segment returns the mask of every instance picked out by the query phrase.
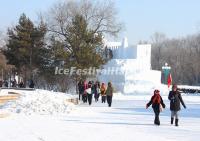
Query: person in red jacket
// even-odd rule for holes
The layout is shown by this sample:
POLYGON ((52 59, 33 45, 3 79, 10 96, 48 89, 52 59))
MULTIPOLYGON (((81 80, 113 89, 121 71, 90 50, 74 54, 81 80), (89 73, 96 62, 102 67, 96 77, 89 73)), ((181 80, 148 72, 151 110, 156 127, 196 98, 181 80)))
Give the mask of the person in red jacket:
POLYGON ((165 107, 165 105, 161 96, 160 95, 160 91, 159 90, 155 90, 154 93, 154 94, 151 98, 151 99, 146 105, 146 110, 151 104, 155 114, 155 118, 154 123, 156 125, 160 125, 159 115, 161 111, 162 106, 164 109, 165 107))

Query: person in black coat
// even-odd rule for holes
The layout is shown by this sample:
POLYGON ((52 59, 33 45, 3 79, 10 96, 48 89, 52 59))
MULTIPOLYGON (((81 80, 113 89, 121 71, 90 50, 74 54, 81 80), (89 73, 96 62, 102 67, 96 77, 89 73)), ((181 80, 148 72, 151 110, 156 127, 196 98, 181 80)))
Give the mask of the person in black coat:
POLYGON ((3 81, 1 79, 0 81, 0 87, 4 86, 3 85, 3 81))
POLYGON ((86 90, 88 89, 88 85, 86 81, 86 79, 83 83, 83 87, 84 93, 83 91, 82 97, 83 103, 87 103, 87 94, 86 90))
POLYGON ((160 95, 160 91, 159 90, 155 90, 154 93, 154 94, 151 98, 151 100, 147 103, 146 108, 147 109, 151 104, 154 111, 155 117, 154 124, 156 125, 160 125, 159 115, 161 111, 162 106, 164 109, 165 107, 165 105, 161 96, 160 95))
POLYGON ((8 81, 6 79, 4 82, 4 86, 7 87, 8 87, 8 81))
POLYGON ((24 84, 22 80, 21 80, 19 84, 19 88, 24 88, 24 84))
POLYGON ((94 82, 93 81, 89 81, 88 84, 88 89, 90 89, 92 90, 88 93, 87 94, 88 102, 90 106, 92 103, 92 97, 94 93, 94 82))
POLYGON ((178 115, 178 111, 179 111, 181 110, 180 103, 182 104, 184 108, 186 108, 185 104, 180 93, 177 89, 177 85, 173 85, 172 87, 172 91, 169 92, 168 98, 170 101, 171 118, 171 124, 173 124, 174 118, 175 116, 175 126, 178 126, 179 117, 178 115))
POLYGON ((29 84, 29 88, 34 88, 35 86, 35 85, 32 79, 30 79, 29 84))
POLYGON ((99 98, 100 94, 100 82, 96 81, 95 85, 94 86, 94 94, 95 102, 97 102, 99 98))
MULTIPOLYGON (((79 100, 81 100, 81 98, 84 93, 84 83, 81 79, 78 84, 79 96, 79 100)), ((83 98, 82 97, 82 99, 83 99, 83 98)))

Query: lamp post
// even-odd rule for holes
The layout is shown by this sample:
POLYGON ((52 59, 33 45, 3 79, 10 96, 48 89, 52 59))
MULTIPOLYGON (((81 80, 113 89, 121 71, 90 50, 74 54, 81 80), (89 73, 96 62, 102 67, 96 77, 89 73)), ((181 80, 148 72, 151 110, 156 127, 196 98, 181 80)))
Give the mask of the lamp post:
POLYGON ((170 73, 171 67, 167 64, 169 63, 165 63, 165 64, 162 68, 163 77, 165 78, 161 79, 164 81, 161 83, 167 84, 168 77, 170 73))

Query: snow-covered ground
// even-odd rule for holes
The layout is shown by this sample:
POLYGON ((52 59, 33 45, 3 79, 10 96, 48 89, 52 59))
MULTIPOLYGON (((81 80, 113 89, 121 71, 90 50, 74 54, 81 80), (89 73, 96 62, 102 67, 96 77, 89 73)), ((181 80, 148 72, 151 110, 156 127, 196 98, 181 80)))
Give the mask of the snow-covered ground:
POLYGON ((11 96, 13 95, 8 93, 12 93, 17 94, 19 95, 19 99, 9 101, 2 105, 1 104, 1 109, 0 114, 3 113, 11 114, 12 113, 20 113, 28 115, 37 114, 41 115, 41 114, 45 115, 60 114, 64 114, 69 113, 73 108, 74 106, 75 105, 70 102, 69 103, 69 99, 73 98, 73 95, 63 93, 59 92, 55 92, 44 90, 37 89, 35 90, 26 90, 8 89, 2 89, 0 92, 0 96, 11 96))
POLYGON ((152 95, 140 95, 130 96, 132 95, 124 96, 117 93, 114 97, 112 107, 107 107, 107 104, 97 103, 93 102, 91 106, 82 103, 69 113, 65 115, 54 114, 52 115, 44 115, 34 114, 28 115, 21 113, 15 113, 5 118, 0 118, 0 141, 71 141, 131 141, 136 140, 145 141, 150 140, 173 141, 193 141, 200 138, 200 96, 192 96, 182 95, 187 107, 186 111, 184 108, 180 113, 180 126, 177 127, 170 125, 170 118, 169 103, 165 94, 163 97, 167 108, 162 112, 160 118, 161 122, 161 126, 155 126, 153 123, 154 116, 151 108, 145 110, 145 106, 152 95))
POLYGON ((182 85, 178 85, 178 88, 182 88, 191 89, 200 89, 200 86, 194 86, 182 85))

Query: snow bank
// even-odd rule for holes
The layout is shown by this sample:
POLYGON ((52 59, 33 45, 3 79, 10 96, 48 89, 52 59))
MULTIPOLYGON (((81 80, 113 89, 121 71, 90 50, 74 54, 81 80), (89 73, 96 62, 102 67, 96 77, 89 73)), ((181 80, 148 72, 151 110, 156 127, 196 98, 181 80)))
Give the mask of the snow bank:
POLYGON ((178 89, 179 88, 192 89, 200 89, 200 86, 195 86, 183 85, 178 85, 178 89))
MULTIPOLYGON (((63 93, 47 91, 48 90, 40 90, 38 89, 34 91, 18 90, 11 90, 20 94, 20 98, 15 101, 13 101, 7 102, 4 106, 3 104, 3 109, 9 111, 7 112, 16 113, 21 113, 29 115, 36 114, 48 115, 55 114, 66 114, 70 112, 74 107, 74 104, 70 102, 68 102, 68 99, 70 99, 74 96, 68 94, 68 95, 63 93)), ((12 91, 10 90, 3 90, 2 94, 3 93, 5 96, 6 91, 12 91)))

